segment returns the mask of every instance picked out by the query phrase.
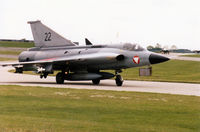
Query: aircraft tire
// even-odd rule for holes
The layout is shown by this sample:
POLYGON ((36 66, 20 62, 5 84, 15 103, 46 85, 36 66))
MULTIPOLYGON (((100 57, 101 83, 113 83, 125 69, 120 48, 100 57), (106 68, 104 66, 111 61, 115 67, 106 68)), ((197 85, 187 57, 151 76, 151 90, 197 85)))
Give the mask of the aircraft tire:
POLYGON ((40 75, 41 80, 43 77, 43 75, 40 75))
POLYGON ((23 69, 21 68, 16 68, 15 74, 16 73, 23 73, 23 69))
POLYGON ((115 79, 117 87, 118 86, 122 86, 123 82, 123 79, 121 75, 116 75, 116 79, 115 79))
POLYGON ((92 81, 92 82, 94 85, 98 85, 100 83, 100 79, 95 79, 93 80, 92 81))
POLYGON ((56 83, 59 84, 64 84, 64 77, 63 73, 59 72, 56 76, 56 83))

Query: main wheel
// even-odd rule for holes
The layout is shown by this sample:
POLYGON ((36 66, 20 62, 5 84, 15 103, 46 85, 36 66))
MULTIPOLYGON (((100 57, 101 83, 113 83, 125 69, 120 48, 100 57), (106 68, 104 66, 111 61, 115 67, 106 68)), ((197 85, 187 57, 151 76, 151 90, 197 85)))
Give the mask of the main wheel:
POLYGON ((92 81, 92 82, 94 85, 98 85, 100 83, 100 79, 95 79, 93 80, 92 81))
POLYGON ((15 68, 15 73, 23 73, 23 69, 21 68, 15 68))
POLYGON ((56 75, 56 83, 59 84, 63 84, 64 82, 64 74, 60 72, 56 75))
POLYGON ((123 82, 123 77, 122 79, 121 75, 116 75, 116 79, 115 79, 117 87, 118 86, 122 86, 123 82))

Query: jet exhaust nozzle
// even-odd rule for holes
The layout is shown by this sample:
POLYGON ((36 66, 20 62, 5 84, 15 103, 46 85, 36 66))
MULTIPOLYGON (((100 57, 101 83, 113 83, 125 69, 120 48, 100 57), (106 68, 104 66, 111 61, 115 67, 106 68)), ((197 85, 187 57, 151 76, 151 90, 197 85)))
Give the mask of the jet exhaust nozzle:
POLYGON ((155 54, 150 54, 149 59, 150 63, 153 64, 161 63, 166 61, 171 60, 169 58, 161 55, 155 54))

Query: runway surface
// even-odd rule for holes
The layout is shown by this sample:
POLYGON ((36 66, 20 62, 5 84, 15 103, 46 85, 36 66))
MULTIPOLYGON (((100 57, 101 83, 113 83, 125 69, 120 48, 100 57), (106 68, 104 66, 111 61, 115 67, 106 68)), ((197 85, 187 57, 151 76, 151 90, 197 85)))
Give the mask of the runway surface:
POLYGON ((8 70, 13 68, 9 67, 0 67, 0 85, 11 85, 32 86, 50 87, 59 88, 65 88, 86 89, 93 89, 104 90, 125 91, 148 92, 155 93, 179 94, 180 95, 191 95, 200 96, 200 84, 179 83, 158 82, 138 81, 126 81, 125 79, 123 86, 121 87, 117 87, 115 83, 115 80, 102 80, 100 84, 101 85, 93 85, 91 81, 75 81, 77 82, 69 81, 65 81, 65 84, 60 85, 55 83, 55 77, 47 77, 47 79, 40 79, 39 76, 22 74, 9 73, 8 70))
POLYGON ((165 55, 167 57, 171 59, 178 60, 182 60, 195 61, 200 61, 200 57, 186 57, 181 55, 194 55, 194 53, 171 53, 169 54, 162 54, 160 55, 165 55))

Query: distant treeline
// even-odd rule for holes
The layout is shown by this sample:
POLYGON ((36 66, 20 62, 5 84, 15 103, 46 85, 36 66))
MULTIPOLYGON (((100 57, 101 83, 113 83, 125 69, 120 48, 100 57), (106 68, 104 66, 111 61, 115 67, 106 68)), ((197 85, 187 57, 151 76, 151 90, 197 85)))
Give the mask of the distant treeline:
POLYGON ((9 39, 0 39, 0 41, 4 41, 17 42, 35 42, 32 40, 20 39, 21 40, 9 39))
POLYGON ((154 46, 151 45, 147 46, 147 50, 154 52, 161 53, 166 53, 164 52, 170 53, 168 52, 181 53, 200 53, 200 50, 192 50, 194 51, 187 49, 180 49, 176 47, 178 46, 174 45, 172 45, 169 49, 168 46, 162 46, 162 45, 158 43, 154 46))
POLYGON ((34 47, 34 42, 30 40, 12 40, 8 39, 10 40, 6 39, 0 39, 0 47, 9 47, 24 48, 29 48, 34 47))
MULTIPOLYGON (((167 50, 170 52, 177 53, 195 53, 193 52, 197 53, 194 51, 192 51, 188 49, 175 49, 171 50, 167 50)), ((158 53, 163 51, 163 49, 161 48, 151 48, 153 49, 148 49, 149 51, 156 52, 158 53)))

